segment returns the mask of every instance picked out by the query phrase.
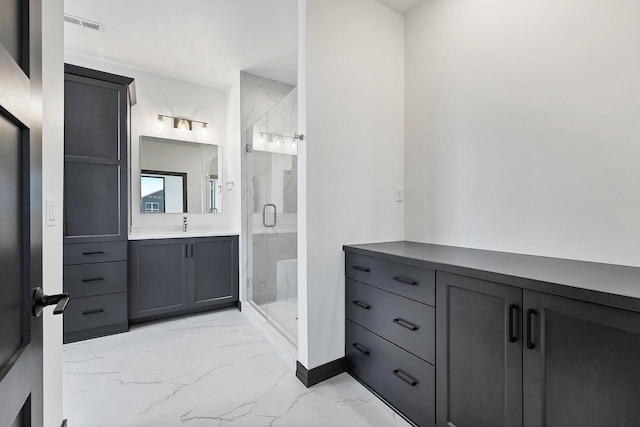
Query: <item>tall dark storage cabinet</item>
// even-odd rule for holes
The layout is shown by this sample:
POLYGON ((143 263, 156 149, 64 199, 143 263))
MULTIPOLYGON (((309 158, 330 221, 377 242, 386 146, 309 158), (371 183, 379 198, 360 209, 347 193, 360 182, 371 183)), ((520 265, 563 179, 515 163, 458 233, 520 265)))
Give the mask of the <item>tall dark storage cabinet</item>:
POLYGON ((64 341, 68 342, 128 330, 127 309, 127 158, 129 87, 134 79, 66 64, 65 69, 65 152, 64 175, 64 288, 72 298, 64 317, 64 341))

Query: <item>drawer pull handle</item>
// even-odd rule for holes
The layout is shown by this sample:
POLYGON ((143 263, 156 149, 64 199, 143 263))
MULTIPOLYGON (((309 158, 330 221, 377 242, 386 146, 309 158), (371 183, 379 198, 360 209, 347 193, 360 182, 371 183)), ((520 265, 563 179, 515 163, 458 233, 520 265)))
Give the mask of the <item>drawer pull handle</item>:
POLYGON ((393 280, 398 282, 414 286, 419 284, 419 281, 400 276, 395 276, 397 277, 393 277, 393 280))
POLYGON ((372 307, 371 306, 363 302, 358 300, 355 300, 351 302, 353 303, 353 304, 363 309, 368 310, 372 307))
POLYGON ((527 349, 534 349, 536 346, 534 342, 533 341, 533 316, 538 314, 537 313, 536 311, 532 309, 528 309, 527 312, 527 349))
POLYGON ((356 265, 355 265, 351 267, 353 268, 352 269, 359 271, 368 273, 368 272, 372 271, 369 268, 356 265))
POLYGON ((518 305, 509 305, 509 343, 515 343, 518 339, 518 335, 516 329, 516 325, 518 322, 518 305))
POLYGON ((368 355, 370 354, 370 351, 365 347, 358 343, 353 343, 352 346, 358 351, 363 354, 368 355))
POLYGON ((83 312, 82 315, 87 315, 98 314, 104 312, 104 309, 101 308, 101 309, 88 310, 83 312))
POLYGON ((419 384, 417 380, 401 370, 397 369, 393 371, 394 375, 406 383, 413 387, 419 384))
POLYGON ((104 254, 104 251, 94 251, 92 252, 83 252, 82 255, 87 255, 85 256, 94 255, 99 255, 104 254))
POLYGON ((82 282, 84 283, 97 282, 104 281, 104 278, 102 277, 98 277, 100 278, 83 279, 82 282))
POLYGON ((397 319, 393 319, 393 322, 398 325, 412 331, 416 331, 420 328, 416 325, 412 323, 400 318, 395 318, 397 319))

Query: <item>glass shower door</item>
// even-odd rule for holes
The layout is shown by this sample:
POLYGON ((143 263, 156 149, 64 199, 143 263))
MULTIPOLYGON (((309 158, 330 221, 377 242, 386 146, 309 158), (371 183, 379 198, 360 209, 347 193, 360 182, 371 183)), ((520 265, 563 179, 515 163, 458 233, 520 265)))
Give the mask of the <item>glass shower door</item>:
POLYGON ((262 118, 254 124, 252 131, 252 151, 249 155, 253 179, 252 248, 252 287, 250 297, 257 308, 286 336, 293 342, 297 342, 297 141, 295 137, 295 123, 291 123, 295 116, 295 89, 262 118))

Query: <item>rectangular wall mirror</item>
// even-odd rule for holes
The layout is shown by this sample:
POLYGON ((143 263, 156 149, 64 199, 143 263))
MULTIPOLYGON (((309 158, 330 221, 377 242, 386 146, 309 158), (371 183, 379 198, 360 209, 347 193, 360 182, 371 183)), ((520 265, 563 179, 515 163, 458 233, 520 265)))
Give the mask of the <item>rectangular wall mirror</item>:
POLYGON ((140 140, 140 184, 141 192, 140 209, 141 213, 222 213, 221 147, 214 145, 143 136, 140 140))

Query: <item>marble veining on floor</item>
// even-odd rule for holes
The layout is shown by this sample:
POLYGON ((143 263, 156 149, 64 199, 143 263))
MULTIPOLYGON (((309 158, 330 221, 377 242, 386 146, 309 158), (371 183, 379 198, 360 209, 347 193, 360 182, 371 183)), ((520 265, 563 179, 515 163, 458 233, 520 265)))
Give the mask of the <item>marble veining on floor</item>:
POLYGON ((271 346, 238 310, 232 309, 137 326, 127 333, 64 345, 64 415, 70 427, 189 426, 378 426, 404 426, 408 424, 349 376, 343 374, 309 389, 305 388, 271 346))

